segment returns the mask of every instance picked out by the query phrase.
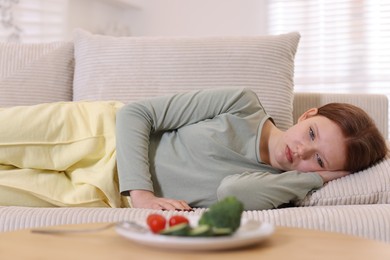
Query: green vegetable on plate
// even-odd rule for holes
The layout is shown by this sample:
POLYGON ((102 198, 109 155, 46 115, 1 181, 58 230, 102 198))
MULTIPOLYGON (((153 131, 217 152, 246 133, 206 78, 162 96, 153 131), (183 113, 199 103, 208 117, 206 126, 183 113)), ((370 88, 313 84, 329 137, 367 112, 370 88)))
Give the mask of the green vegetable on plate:
POLYGON ((179 236, 204 237, 219 236, 226 236, 231 235, 240 227, 241 221, 241 216, 244 208, 242 203, 234 197, 227 197, 222 200, 210 206, 210 207, 207 211, 203 213, 198 222, 198 227, 192 227, 187 223, 181 223, 167 228, 158 233, 162 235, 179 236))

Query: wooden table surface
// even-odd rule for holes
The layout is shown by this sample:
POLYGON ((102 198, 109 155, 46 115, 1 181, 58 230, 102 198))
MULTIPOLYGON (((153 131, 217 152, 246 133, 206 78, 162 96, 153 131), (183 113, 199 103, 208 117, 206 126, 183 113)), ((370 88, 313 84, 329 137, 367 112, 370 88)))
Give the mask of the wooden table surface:
MULTIPOLYGON (((196 259, 222 259, 226 260, 255 259, 259 260, 264 259, 297 259, 302 260, 306 259, 315 260, 320 259, 335 260, 339 259, 346 260, 351 259, 355 260, 362 259, 366 260, 385 259, 390 259, 390 244, 335 233, 293 228, 276 227, 275 233, 269 238, 255 246, 235 250, 213 251, 181 251, 158 249, 137 244, 117 234, 114 228, 99 232, 91 233, 45 234, 36 234, 27 229, 17 231, 0 233, 0 259, 57 259, 89 259, 95 260, 104 259, 127 259, 139 259, 143 260, 152 259, 162 260, 183 259, 187 260, 196 259)), ((107 224, 102 223, 98 224, 67 225, 60 228, 90 228, 101 227, 107 224)), ((60 227, 49 227, 54 228, 58 229, 60 227)))

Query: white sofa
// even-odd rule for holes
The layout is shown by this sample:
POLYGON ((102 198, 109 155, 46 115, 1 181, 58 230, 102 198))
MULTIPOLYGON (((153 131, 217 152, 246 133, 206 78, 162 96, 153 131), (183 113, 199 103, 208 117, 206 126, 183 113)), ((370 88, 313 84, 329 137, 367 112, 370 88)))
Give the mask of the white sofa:
MULTIPOLYGON (((287 129, 305 109, 333 101, 352 103, 362 107, 373 117, 381 131, 388 137, 388 99, 383 95, 304 93, 294 93, 293 86, 294 59, 300 36, 296 33, 275 36, 215 37, 194 38, 174 37, 127 37, 119 38, 95 35, 77 29, 72 42, 65 42, 34 44, 0 44, 0 106, 29 105, 49 102, 87 100, 117 100, 128 102, 155 96, 196 89, 227 87, 248 87, 254 90, 279 127, 287 129)), ((265 221, 282 226, 307 228, 338 232, 382 241, 390 242, 390 177, 389 173, 390 159, 386 159, 368 169, 334 181, 300 201, 293 201, 291 207, 269 210, 244 212, 245 217, 265 221)), ((53 225, 92 222, 110 222, 131 219, 143 220, 152 210, 128 208, 125 200, 123 208, 39 208, 9 205, 0 206, 0 231, 10 231, 18 229, 53 225)), ((205 209, 196 209, 192 212, 179 212, 185 215, 200 215, 205 209)), ((162 214, 169 215, 174 213, 165 210, 162 214)))

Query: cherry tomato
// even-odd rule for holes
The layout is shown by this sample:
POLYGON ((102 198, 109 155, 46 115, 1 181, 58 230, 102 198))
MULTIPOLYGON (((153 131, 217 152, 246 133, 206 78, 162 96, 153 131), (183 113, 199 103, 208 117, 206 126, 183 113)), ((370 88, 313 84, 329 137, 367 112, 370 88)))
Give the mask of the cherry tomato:
POLYGON ((176 215, 172 216, 169 220, 169 226, 173 226, 183 223, 185 223, 189 224, 189 220, 185 217, 180 215, 176 215))
POLYGON ((152 232, 154 233, 158 233, 166 228, 166 221, 165 217, 159 214, 150 214, 147 218, 147 224, 152 232))

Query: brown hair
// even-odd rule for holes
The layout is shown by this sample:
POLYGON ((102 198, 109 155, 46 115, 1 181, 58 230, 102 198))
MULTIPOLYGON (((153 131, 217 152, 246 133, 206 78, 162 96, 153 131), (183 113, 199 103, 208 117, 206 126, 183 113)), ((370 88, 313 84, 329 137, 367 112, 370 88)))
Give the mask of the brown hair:
POLYGON ((353 105, 344 103, 330 103, 318 108, 318 115, 326 117, 336 123, 341 129, 343 134, 346 139, 346 161, 344 170, 354 172, 360 171, 376 163, 385 157, 388 151, 385 139, 376 126, 374 122, 366 112, 362 109, 353 105))

